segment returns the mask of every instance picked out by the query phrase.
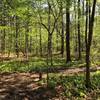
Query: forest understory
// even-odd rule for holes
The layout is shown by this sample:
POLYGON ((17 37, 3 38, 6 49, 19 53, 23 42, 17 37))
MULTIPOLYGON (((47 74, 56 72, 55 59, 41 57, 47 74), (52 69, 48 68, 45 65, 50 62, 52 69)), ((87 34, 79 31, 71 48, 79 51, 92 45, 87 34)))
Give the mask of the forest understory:
POLYGON ((84 79, 83 74, 85 73, 84 68, 71 68, 64 70, 59 70, 59 72, 51 73, 50 74, 49 87, 47 87, 46 80, 47 74, 43 73, 41 81, 39 78, 39 73, 34 72, 28 73, 30 72, 22 72, 24 73, 16 72, 10 73, 8 72, 0 74, 0 100, 78 100, 76 99, 85 100, 99 100, 100 96, 100 81, 97 81, 98 76, 99 78, 100 72, 100 67, 95 67, 97 68, 91 69, 91 70, 93 74, 92 76, 95 80, 92 79, 93 83, 93 87, 88 92, 86 89, 82 90, 82 88, 85 86, 81 86, 84 80, 81 79, 84 79), (64 86, 64 84, 68 84, 68 86, 64 86), (62 83, 62 82, 66 82, 67 83, 62 83), (56 78, 53 76, 57 76, 56 78), (97 87, 98 84, 98 89, 97 87), (59 79, 60 77, 60 81, 59 79), (70 79, 71 78, 73 79, 70 79))
POLYGON ((100 100, 100 0, 0 0, 0 100, 100 100))

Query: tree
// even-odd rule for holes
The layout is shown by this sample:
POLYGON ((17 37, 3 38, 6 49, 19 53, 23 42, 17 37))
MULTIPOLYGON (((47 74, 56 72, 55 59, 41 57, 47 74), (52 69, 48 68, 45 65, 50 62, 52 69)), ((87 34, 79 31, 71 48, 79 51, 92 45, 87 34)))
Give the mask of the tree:
MULTIPOLYGON (((56 13, 55 8, 52 8, 49 0, 48 0, 47 5, 48 3, 48 25, 45 25, 42 21, 41 25, 47 30, 48 34, 48 43, 47 50, 48 50, 47 54, 47 58, 50 58, 51 65, 53 65, 52 58, 52 36, 55 30, 56 24, 58 20, 60 15, 60 10, 59 12, 56 16, 56 13), (54 19, 53 22, 51 21, 52 17, 54 19), (54 9, 54 10, 53 11, 53 9, 54 9)), ((53 7, 55 6, 53 5, 52 5, 53 7)), ((52 2, 53 2, 53 1, 52 0, 52 2)))
POLYGON ((61 30, 61 50, 62 58, 64 55, 64 21, 63 14, 64 16, 63 11, 63 2, 61 0, 61 27, 62 25, 61 30))
POLYGON ((19 55, 19 51, 18 40, 18 33, 19 27, 18 20, 18 16, 16 14, 15 18, 15 22, 16 20, 15 25, 16 27, 15 32, 16 30, 15 35, 15 51, 18 59, 19 55))
POLYGON ((92 11, 89 21, 89 29, 87 41, 86 50, 86 87, 89 88, 91 83, 90 80, 90 54, 92 41, 93 36, 93 32, 94 20, 95 13, 96 5, 97 0, 94 0, 93 3, 92 11))
POLYGON ((79 52, 78 58, 80 61, 81 57, 81 39, 80 26, 80 17, 81 13, 80 6, 80 0, 78 0, 78 54, 79 52))
POLYGON ((70 8, 69 4, 70 6, 70 1, 66 1, 66 62, 67 62, 71 61, 70 50, 70 8))

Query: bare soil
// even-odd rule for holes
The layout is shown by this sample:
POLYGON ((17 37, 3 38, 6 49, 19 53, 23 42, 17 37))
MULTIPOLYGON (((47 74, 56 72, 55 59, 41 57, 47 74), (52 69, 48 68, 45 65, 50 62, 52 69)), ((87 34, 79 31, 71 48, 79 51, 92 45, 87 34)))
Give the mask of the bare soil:
MULTIPOLYGON (((46 88, 46 84, 43 84, 41 85, 36 82, 39 80, 39 74, 37 73, 32 72, 30 73, 20 73, 16 72, 14 73, 1 73, 0 76, 0 100, 59 100, 57 99, 52 99, 56 97, 57 97, 56 92, 54 89, 50 89, 52 90, 46 88)), ((79 73, 85 73, 85 68, 72 68, 68 69, 59 69, 58 74, 67 75, 71 75, 79 73)), ((91 68, 91 71, 95 71, 100 70, 100 67, 94 67, 96 68, 91 68)), ((46 73, 44 73, 43 76, 43 78, 46 78, 46 73)))

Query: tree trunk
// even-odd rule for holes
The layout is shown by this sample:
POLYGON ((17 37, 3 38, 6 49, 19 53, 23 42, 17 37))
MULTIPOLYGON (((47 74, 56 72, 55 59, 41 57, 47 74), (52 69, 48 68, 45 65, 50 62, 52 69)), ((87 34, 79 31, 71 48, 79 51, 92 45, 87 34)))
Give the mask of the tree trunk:
POLYGON ((40 55, 42 58, 42 37, 41 30, 41 26, 40 24, 39 32, 40 40, 39 38, 40 42, 40 55))
POLYGON ((96 0, 94 0, 93 3, 92 12, 89 22, 89 29, 88 38, 87 43, 88 41, 86 48, 86 86, 88 89, 91 85, 90 82, 91 84, 90 79, 90 52, 91 48, 90 50, 91 47, 93 34, 94 18, 95 14, 96 2, 96 0))
POLYGON ((80 61, 81 57, 81 41, 80 28, 80 17, 81 13, 80 6, 80 0, 78 0, 78 54, 79 52, 78 58, 80 61))
POLYGON ((61 31, 62 29, 61 34, 61 54, 63 58, 64 54, 64 28, 63 15, 63 7, 61 5, 61 18, 62 22, 61 20, 62 24, 61 31))
POLYGON ((78 45, 77 32, 77 13, 76 4, 76 0, 74 0, 74 5, 75 17, 74 15, 75 19, 75 31, 74 33, 75 39, 74 41, 75 45, 74 49, 75 53, 75 57, 77 60, 77 56, 78 52, 77 54, 78 50, 78 45))
POLYGON ((89 17, 88 15, 89 11, 89 7, 88 9, 89 5, 87 0, 86 3, 86 18, 85 31, 85 44, 87 48, 87 39, 88 29, 88 25, 89 17))
POLYGON ((15 19, 16 23, 15 21, 16 26, 16 30, 14 31, 16 31, 15 38, 15 51, 18 59, 19 55, 19 51, 18 40, 18 29, 19 31, 18 22, 18 16, 15 16, 15 19))
POLYGON ((48 4, 49 8, 48 11, 49 9, 48 14, 48 59, 50 56, 50 61, 52 66, 53 65, 52 60, 52 33, 50 32, 51 30, 50 21, 51 23, 51 16, 50 15, 51 11, 51 7, 49 3, 48 4))
POLYGON ((69 9, 70 8, 66 7, 66 62, 67 62, 71 61, 70 50, 70 14, 69 9))
POLYGON ((26 27, 25 30, 26 28, 25 35, 25 56, 28 61, 28 31, 29 33, 28 23, 27 23, 26 27))

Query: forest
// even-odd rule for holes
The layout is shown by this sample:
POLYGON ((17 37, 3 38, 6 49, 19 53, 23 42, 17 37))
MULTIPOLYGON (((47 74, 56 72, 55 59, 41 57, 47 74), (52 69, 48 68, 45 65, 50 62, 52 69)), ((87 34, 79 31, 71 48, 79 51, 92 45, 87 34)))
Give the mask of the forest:
POLYGON ((0 100, 100 100, 100 41, 100 0, 0 0, 0 100))

